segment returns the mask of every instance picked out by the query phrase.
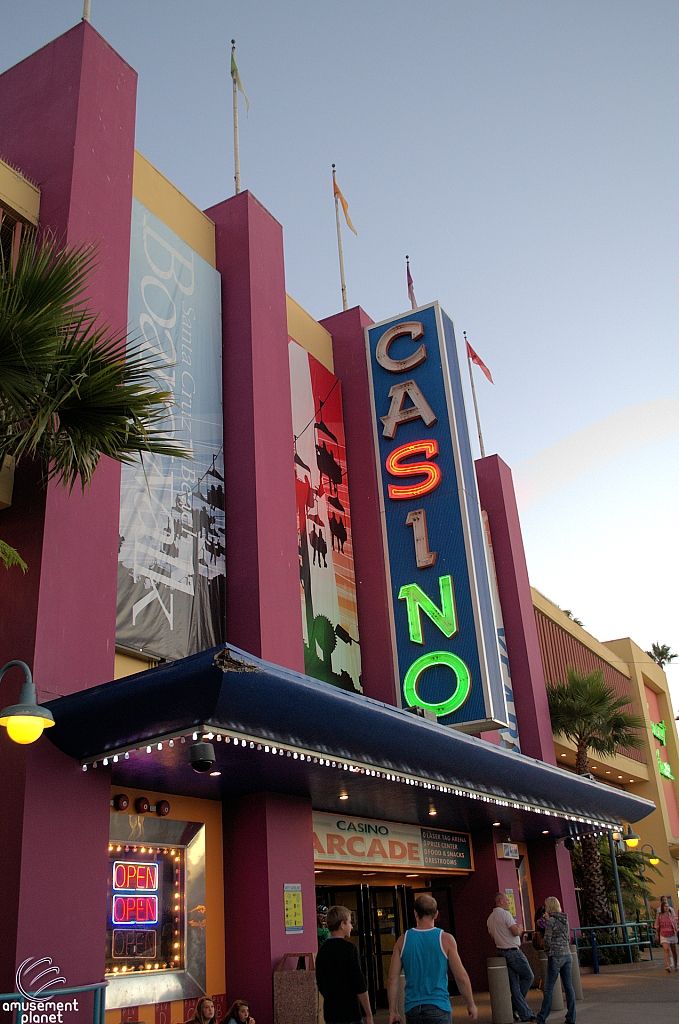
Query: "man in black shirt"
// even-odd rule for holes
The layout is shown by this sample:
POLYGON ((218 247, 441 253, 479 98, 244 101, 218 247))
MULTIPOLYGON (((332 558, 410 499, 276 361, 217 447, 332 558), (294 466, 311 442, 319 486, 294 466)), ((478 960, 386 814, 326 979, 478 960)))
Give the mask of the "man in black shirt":
POLYGON ((361 969, 357 947, 348 940, 352 930, 351 913, 348 908, 341 906, 331 906, 327 914, 327 926, 331 934, 319 950, 316 961, 316 979, 318 988, 324 998, 324 1017, 327 1024, 358 1024, 364 1017, 367 1024, 373 1024, 373 1017, 368 995, 366 981, 361 969))

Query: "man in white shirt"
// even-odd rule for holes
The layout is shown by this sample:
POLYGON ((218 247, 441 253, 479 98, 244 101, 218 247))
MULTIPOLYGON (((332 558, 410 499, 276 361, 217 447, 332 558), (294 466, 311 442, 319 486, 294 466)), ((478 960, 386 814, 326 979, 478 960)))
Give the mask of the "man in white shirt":
POLYGON ((509 977, 514 1014, 520 1021, 537 1021, 525 998, 531 986, 534 976, 526 956, 520 949, 521 939, 521 931, 509 910, 509 901, 506 893, 497 893, 495 897, 495 907, 488 918, 487 923, 488 930, 496 945, 498 954, 506 958, 509 977))

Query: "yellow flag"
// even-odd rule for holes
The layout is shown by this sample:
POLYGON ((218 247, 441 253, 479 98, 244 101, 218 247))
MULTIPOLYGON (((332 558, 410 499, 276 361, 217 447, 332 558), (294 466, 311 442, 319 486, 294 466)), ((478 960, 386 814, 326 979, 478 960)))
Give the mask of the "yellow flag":
POLYGON ((231 60, 231 75, 236 84, 237 88, 244 96, 246 104, 246 112, 249 112, 249 101, 242 85, 233 50, 232 49, 231 60))
POLYGON ((333 180, 334 196, 338 198, 341 204, 347 225, 357 236, 357 232, 352 223, 348 213, 348 204, 337 184, 336 180, 333 180))

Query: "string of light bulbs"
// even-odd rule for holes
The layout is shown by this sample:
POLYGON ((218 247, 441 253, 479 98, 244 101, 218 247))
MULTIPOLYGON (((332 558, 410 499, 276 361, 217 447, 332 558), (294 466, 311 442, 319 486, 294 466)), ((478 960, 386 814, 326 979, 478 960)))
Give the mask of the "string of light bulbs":
POLYGON ((410 773, 388 769, 340 756, 332 756, 303 747, 262 741, 261 737, 247 735, 203 725, 188 732, 184 730, 165 734, 144 743, 114 749, 105 755, 81 760, 82 770, 95 769, 100 765, 104 767, 129 759, 131 755, 153 755, 164 748, 199 740, 229 743, 272 756, 283 756, 333 769, 381 779, 391 783, 401 784, 490 804, 561 819, 606 830, 615 830, 623 827, 619 821, 590 818, 516 799, 500 797, 467 787, 457 782, 433 782, 429 779, 410 773))

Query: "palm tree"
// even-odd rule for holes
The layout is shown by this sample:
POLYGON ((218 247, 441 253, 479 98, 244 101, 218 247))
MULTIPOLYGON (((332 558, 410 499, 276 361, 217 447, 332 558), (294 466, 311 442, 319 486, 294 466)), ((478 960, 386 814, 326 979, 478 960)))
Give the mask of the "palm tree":
MULTIPOLYGON (((554 733, 573 742, 576 747, 576 772, 581 775, 589 774, 589 751, 601 757, 614 755, 618 747, 640 749, 644 743, 640 732, 645 723, 640 716, 623 710, 630 702, 628 698, 616 696, 614 689, 603 680, 603 670, 582 674, 569 666, 566 683, 548 684, 547 690, 551 720, 554 733)), ((581 838, 583 862, 585 909, 590 924, 606 924, 610 918, 598 841, 595 835, 586 835, 581 838)))
POLYGON ((662 668, 674 661, 679 655, 672 653, 669 645, 665 644, 652 643, 651 651, 645 652, 662 668))
MULTIPOLYGON (((71 490, 78 483, 85 490, 103 454, 124 464, 138 460, 143 453, 189 457, 191 453, 179 443, 166 436, 163 427, 173 393, 160 389, 153 373, 164 368, 149 361, 141 344, 128 343, 125 333, 117 333, 99 322, 86 305, 86 289, 97 258, 94 248, 82 245, 61 250, 49 236, 39 239, 35 234, 24 237, 15 265, 0 252, 0 466, 5 456, 37 458, 43 465, 45 481, 53 477, 71 490)), ((5 565, 23 565, 17 552, 3 543, 0 556, 5 565)))

